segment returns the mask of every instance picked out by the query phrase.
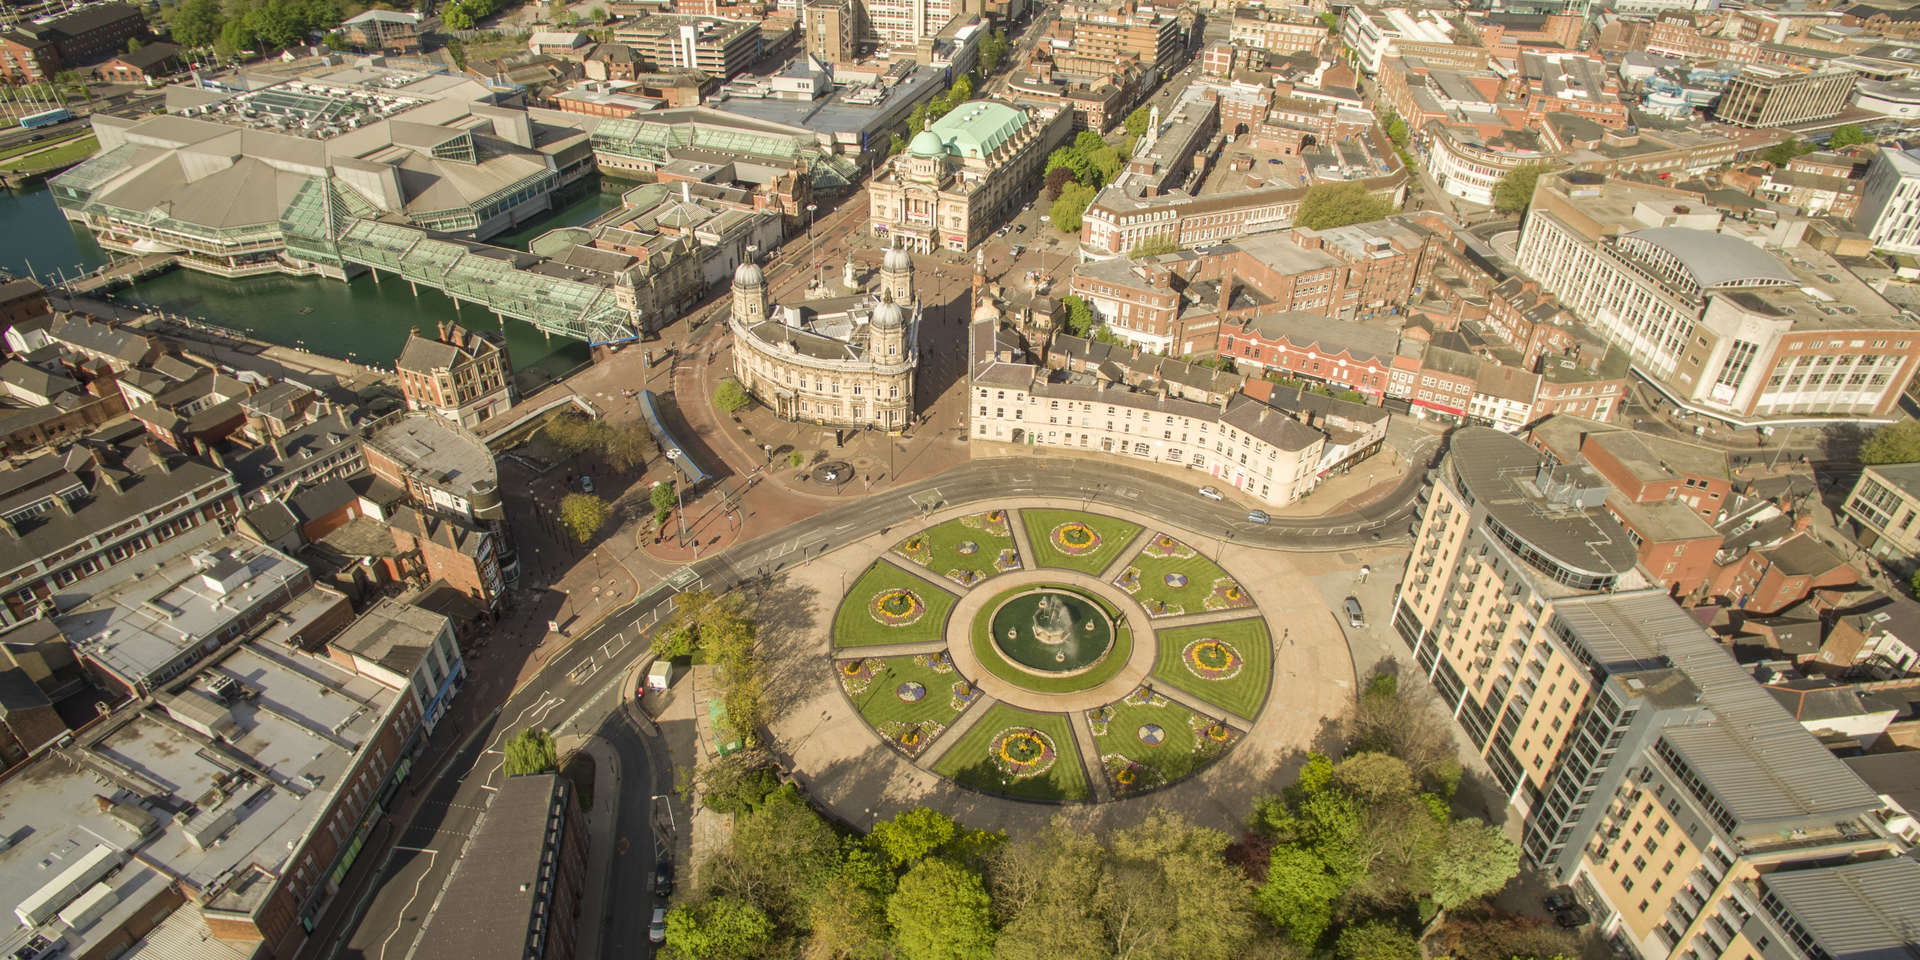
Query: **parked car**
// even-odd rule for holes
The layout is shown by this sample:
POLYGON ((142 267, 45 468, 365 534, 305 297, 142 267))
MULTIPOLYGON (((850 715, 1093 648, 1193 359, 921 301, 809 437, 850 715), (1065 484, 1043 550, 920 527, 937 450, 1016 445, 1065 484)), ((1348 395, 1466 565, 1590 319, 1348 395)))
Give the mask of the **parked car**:
POLYGON ((1263 510, 1254 509, 1247 514, 1247 521, 1260 524, 1270 524, 1270 515, 1263 510))
POLYGON ((1216 501, 1224 501, 1224 495, 1218 490, 1211 486, 1202 486, 1198 488, 1198 493, 1205 498, 1216 501))
POLYGON ((1009 248, 1009 255, 1013 257, 1018 257, 1023 255, 1026 249, 1023 245, 1017 244, 1012 244, 1009 248))
POLYGON ((1014 231, 1016 234, 1025 232, 1027 228, 1026 224, 1023 223, 1016 226, 1014 231))
POLYGON ((590 494, 594 493, 595 489, 593 482, 590 476, 583 474, 579 477, 580 486, 583 492, 590 494))
POLYGON ((1542 901, 1543 907, 1550 913, 1556 914, 1578 904, 1574 897, 1571 890, 1566 888, 1560 888, 1547 895, 1542 901))
POLYGON ((670 861, 662 860, 657 863, 654 881, 654 892, 657 897, 665 898, 671 896, 673 885, 673 867, 670 861))
POLYGON ((1357 628, 1364 627, 1366 623, 1363 609, 1359 601, 1354 596, 1347 596, 1343 603, 1344 609, 1351 627, 1357 628))
POLYGON ((656 944, 664 942, 666 934, 666 908, 656 907, 653 911, 648 932, 649 941, 656 944))
POLYGON ((1554 918, 1557 925, 1563 928, 1571 929, 1583 926, 1591 922, 1591 915, 1585 908, 1576 904, 1563 911, 1556 913, 1554 918))

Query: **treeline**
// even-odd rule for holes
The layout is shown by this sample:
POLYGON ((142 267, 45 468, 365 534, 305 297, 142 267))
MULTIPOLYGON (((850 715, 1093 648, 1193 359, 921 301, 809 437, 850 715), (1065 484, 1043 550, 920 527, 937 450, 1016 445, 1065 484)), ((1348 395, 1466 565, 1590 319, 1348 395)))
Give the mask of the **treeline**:
POLYGON ((1111 144, 1095 131, 1081 131, 1072 143, 1056 149, 1048 158, 1045 170, 1045 189, 1052 204, 1048 218, 1056 228, 1069 234, 1080 230, 1082 215, 1100 189, 1112 181, 1124 167, 1150 120, 1148 107, 1139 107, 1123 121, 1124 136, 1119 144, 1111 144))
POLYGON ((330 31, 340 23, 345 12, 339 0, 183 0, 172 8, 169 26, 174 42, 187 47, 213 47, 228 54, 244 50, 267 50, 291 47, 304 41, 310 34, 330 31))
POLYGON ((1572 937, 1540 921, 1503 914, 1482 903, 1518 873, 1518 850, 1498 829, 1451 813, 1451 798, 1461 776, 1445 724, 1435 722, 1423 698, 1403 696, 1390 676, 1371 682, 1344 733, 1350 749, 1341 761, 1315 754, 1281 794, 1258 800, 1239 838, 1156 810, 1139 825, 1100 836, 1060 819, 1021 839, 965 827, 936 811, 912 808, 862 834, 829 821, 769 771, 731 757, 702 769, 707 805, 735 815, 730 847, 704 866, 686 902, 669 912, 665 957, 687 960, 783 958, 873 960, 1420 960, 1420 937, 1430 926, 1460 960, 1508 960, 1576 953, 1572 937))

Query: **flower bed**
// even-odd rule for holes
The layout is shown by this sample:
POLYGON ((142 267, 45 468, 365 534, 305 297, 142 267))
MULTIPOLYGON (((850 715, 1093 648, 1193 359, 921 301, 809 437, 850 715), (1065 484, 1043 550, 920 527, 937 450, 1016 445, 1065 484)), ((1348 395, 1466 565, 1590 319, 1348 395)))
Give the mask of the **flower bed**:
POLYGON ((870 602, 870 612, 874 620, 889 627, 897 627, 909 625, 918 621, 926 611, 926 604, 915 592, 902 588, 893 588, 876 593, 870 602))
POLYGON ((981 691, 975 686, 964 680, 958 680, 953 683, 950 689, 950 706, 956 711, 962 711, 981 696, 981 691))
POLYGON ((1165 706, 1168 702, 1167 698, 1154 692, 1149 684, 1141 684, 1127 695, 1122 702, 1128 705, 1137 706, 1165 706))
POLYGON ((933 671, 940 674, 952 673, 954 669, 951 657, 945 649, 934 653, 918 655, 913 659, 916 665, 933 671))
POLYGON ((1244 665, 1244 660, 1230 644, 1216 638, 1202 637, 1192 641, 1183 648, 1182 661, 1194 675, 1206 680, 1227 680, 1237 675, 1244 665))
POLYGON ((1164 782, 1164 777, 1152 766, 1132 760, 1120 754, 1106 754, 1101 757, 1102 764, 1116 793, 1124 795, 1155 787, 1164 782))
POLYGON ((980 581, 981 576, 978 571, 971 569, 949 569, 944 573, 947 578, 964 587, 971 587, 980 581))
POLYGON ((990 744, 990 754, 996 767, 1008 776, 1025 779, 1041 775, 1052 766, 1058 754, 1051 737, 1033 727, 1013 727, 1000 731, 990 744))
POLYGON ((961 524, 968 527, 978 529, 995 538, 1006 538, 1011 536, 1007 510, 999 509, 961 518, 961 524))
POLYGON ((1204 608, 1209 611, 1214 610, 1251 607, 1253 603, 1244 590, 1231 577, 1221 577, 1214 581, 1212 591, 1204 601, 1204 608))
POLYGON ((1196 713, 1189 718, 1189 724, 1194 736, 1194 752, 1204 757, 1210 758, 1219 754, 1238 739, 1239 733, 1227 724, 1196 713))
POLYGON ((1021 568, 1019 556, 1016 550, 1012 548, 1003 548, 999 553, 994 564, 996 572, 1010 572, 1021 568))
POLYGON ((1141 553, 1148 556, 1171 559, 1182 559, 1196 556, 1195 551, 1185 544, 1165 534, 1157 534, 1148 541, 1141 553))
POLYGON ((1137 593, 1140 587, 1140 572, 1137 567, 1129 566, 1123 572, 1113 583, 1130 594, 1137 593))
POLYGON ((878 727, 878 732, 892 745, 910 757, 916 757, 946 729, 945 725, 931 721, 909 723, 889 720, 878 727))
POLYGON ((1094 736, 1102 736, 1106 734, 1114 714, 1113 708, 1111 704, 1087 712, 1089 725, 1094 736))
POLYGON ((926 697, 926 689, 923 684, 913 681, 907 681, 898 685, 895 692, 897 698, 906 703, 914 703, 926 697))
POLYGON ((877 677, 886 672, 886 668, 883 662, 874 658, 862 658, 858 659, 838 661, 836 672, 843 687, 850 696, 856 696, 865 691, 877 677))
POLYGON ((929 565, 931 561, 931 547, 930 540, 927 534, 921 533, 912 536, 907 539, 898 547, 898 551, 909 559, 923 567, 929 565))
POLYGON ((1143 605, 1150 617, 1156 618, 1181 616, 1186 612, 1184 606, 1178 603, 1171 603, 1162 599, 1147 600, 1143 605))
POLYGON ((1097 552, 1101 547, 1102 539, 1097 531, 1081 521, 1068 521, 1054 527, 1049 535, 1051 544, 1065 555, 1078 557, 1097 552))

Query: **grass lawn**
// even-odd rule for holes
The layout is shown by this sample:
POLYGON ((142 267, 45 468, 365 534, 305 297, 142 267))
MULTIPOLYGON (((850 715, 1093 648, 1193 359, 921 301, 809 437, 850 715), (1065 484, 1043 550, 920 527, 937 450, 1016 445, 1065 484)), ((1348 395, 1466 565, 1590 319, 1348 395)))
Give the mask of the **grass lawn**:
POLYGON ((1262 618, 1250 618, 1156 631, 1158 648, 1155 666, 1149 678, 1156 684, 1164 684, 1188 693, 1223 710, 1251 720, 1259 711, 1271 686, 1273 663, 1271 640, 1262 618), (1210 679, 1200 676, 1184 662, 1183 650, 1191 642, 1203 637, 1224 641, 1243 659, 1239 671, 1228 679, 1210 679))
POLYGON ((941 651, 943 670, 936 667, 932 655, 836 660, 836 675, 857 711, 882 737, 904 748, 911 755, 916 755, 952 724, 968 701, 957 701, 953 685, 965 682, 941 651), (907 683, 919 683, 925 694, 913 702, 900 697, 900 688, 907 683), (911 742, 906 739, 910 732, 915 736, 911 742))
MULTIPOLYGON (((23 153, 0 161, 0 170, 10 171, 35 170, 56 167, 74 163, 96 152, 99 148, 96 136, 88 134, 34 153, 23 153)), ((38 149, 41 145, 35 143, 34 148, 38 149)))
POLYGON ((935 762, 933 770, 962 784, 988 792, 1028 799, 1067 802, 1088 800, 1089 789, 1067 716, 1062 714, 1036 713, 997 702, 935 762), (1016 778, 1005 774, 992 754, 994 744, 1004 730, 1026 726, 1042 732, 1053 744, 1056 755, 1050 767, 1035 777, 1016 778))
MULTIPOLYGON (((1091 713, 1095 744, 1110 772, 1122 764, 1107 764, 1104 758, 1115 755, 1153 769, 1146 775, 1137 772, 1133 790, 1178 780, 1210 762, 1226 745, 1202 741, 1202 720, 1213 721, 1215 717, 1201 717, 1188 708, 1156 693, 1150 703, 1121 701, 1091 713), (1164 738, 1157 744, 1148 744, 1140 738, 1141 727, 1150 724, 1159 727, 1164 738), (1097 717, 1104 711, 1107 715, 1104 732, 1097 717)), ((1117 792, 1126 792, 1127 787, 1116 783, 1117 792)))
POLYGON ((1120 519, 1076 511, 1032 509, 1019 511, 1035 555, 1032 559, 1035 566, 1059 567, 1075 570, 1098 576, 1117 558, 1124 547, 1141 530, 1138 525, 1120 519), (1053 541, 1052 532, 1059 525, 1077 520, 1092 529, 1099 539, 1098 546, 1085 554, 1069 555, 1053 541))
POLYGON ((878 561, 850 587, 837 612, 833 627, 833 642, 838 648, 940 640, 943 635, 947 616, 956 600, 955 595, 930 584, 887 561, 878 561), (905 589, 916 595, 924 606, 920 616, 910 624, 888 625, 876 619, 872 611, 873 601, 878 594, 895 589, 905 589))
MULTIPOLYGON (((1005 510, 983 512, 951 520, 915 534, 894 545, 895 554, 961 586, 969 586, 1003 571, 998 563, 1003 551, 1013 551, 1015 547, 1005 510), (961 554, 960 546, 972 543, 975 549, 969 554, 961 554)), ((1016 555, 1008 570, 1019 569, 1019 561, 1016 555)))
POLYGON ((970 630, 971 650, 988 672, 1001 679, 1034 691, 1054 693, 1089 689, 1107 681, 1124 668, 1132 654, 1133 634, 1131 629, 1117 624, 1119 612, 1097 595, 1055 585, 1032 584, 1005 591, 989 600, 981 610, 970 630), (1006 659, 993 644, 991 636, 991 615, 1007 599, 1017 594, 1045 586, 1067 590, 1097 604, 1116 622, 1113 645, 1103 660, 1087 672, 1065 677, 1042 677, 1019 668, 1006 659))
POLYGON ((1175 616, 1231 607, 1249 607, 1253 604, 1241 588, 1216 564, 1200 553, 1198 549, 1166 534, 1157 533, 1147 539, 1141 551, 1129 561, 1129 566, 1114 583, 1129 591, 1153 616, 1175 616), (1184 579, 1184 585, 1175 586, 1168 584, 1168 575, 1184 579))

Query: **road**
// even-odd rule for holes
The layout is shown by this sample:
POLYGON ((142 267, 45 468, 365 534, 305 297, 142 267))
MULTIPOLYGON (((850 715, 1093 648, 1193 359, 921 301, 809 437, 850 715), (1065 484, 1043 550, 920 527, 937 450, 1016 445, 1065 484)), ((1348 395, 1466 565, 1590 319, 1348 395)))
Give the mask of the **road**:
MULTIPOLYGON (((1247 522, 1244 508, 1201 499, 1188 484, 1116 463, 1019 457, 975 460, 928 479, 855 500, 682 568, 575 640, 505 702, 493 723, 449 759, 422 758, 429 794, 381 871, 374 893, 357 904, 352 933, 318 956, 405 960, 499 774, 498 740, 527 725, 545 726, 558 737, 595 732, 609 741, 620 757, 623 776, 619 830, 623 847, 616 857, 608 903, 614 906, 606 940, 615 956, 630 956, 642 949, 649 904, 650 877, 652 840, 651 797, 666 794, 675 823, 685 824, 687 812, 672 792, 674 774, 660 737, 631 718, 624 674, 647 649, 646 631, 671 610, 671 597, 682 590, 723 590, 763 577, 939 508, 1012 497, 1060 497, 1141 510, 1196 533, 1261 548, 1332 550, 1361 546, 1400 536, 1425 471, 1413 469, 1387 497, 1347 515, 1306 519, 1278 518, 1266 525, 1247 522), (633 777, 642 770, 646 787, 635 791, 633 777)), ((1423 444, 1412 451, 1414 463, 1425 462, 1435 449, 1423 444)), ((662 732, 675 742, 691 742, 690 730, 662 732)))

